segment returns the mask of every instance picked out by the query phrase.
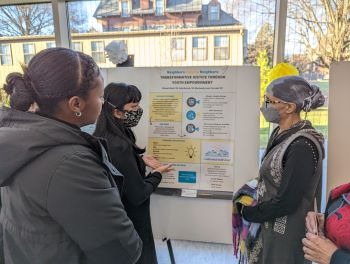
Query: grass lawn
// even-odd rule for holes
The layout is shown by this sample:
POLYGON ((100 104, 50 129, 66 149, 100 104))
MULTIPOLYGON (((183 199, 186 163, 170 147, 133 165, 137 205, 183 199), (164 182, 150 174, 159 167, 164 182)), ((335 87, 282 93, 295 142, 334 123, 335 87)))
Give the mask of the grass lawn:
MULTIPOLYGON (((324 108, 317 109, 316 111, 312 111, 307 114, 307 120, 310 120, 314 127, 326 137, 327 139, 328 135, 328 108, 324 107, 324 108)), ((269 123, 265 121, 264 117, 260 113, 260 148, 265 148, 267 144, 269 131, 269 123)), ((301 114, 302 119, 304 119, 304 113, 301 114)))

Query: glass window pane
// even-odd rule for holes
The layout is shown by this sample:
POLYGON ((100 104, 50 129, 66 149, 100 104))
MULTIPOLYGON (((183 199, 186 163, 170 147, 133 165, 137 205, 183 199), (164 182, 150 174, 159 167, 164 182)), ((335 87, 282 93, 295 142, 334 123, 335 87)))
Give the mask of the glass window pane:
POLYGON ((171 55, 172 61, 182 61, 186 59, 185 40, 185 38, 173 38, 171 42, 171 55))
POLYGON ((219 6, 217 5, 212 5, 209 7, 210 11, 210 18, 208 19, 213 20, 219 20, 219 6))
POLYGON ((207 39, 203 37, 204 38, 199 38, 198 41, 198 48, 206 48, 206 41, 207 39))
POLYGON ((172 48, 177 49, 184 49, 185 47, 185 39, 183 38, 173 38, 172 41, 172 48))
POLYGON ((225 60, 229 59, 229 49, 227 48, 215 48, 214 53, 214 59, 217 60, 225 60))
MULTIPOLYGON (((273 46, 275 25, 276 5, 277 1, 273 0, 244 1, 238 0, 233 0, 229 6, 227 6, 227 12, 233 15, 233 17, 243 24, 245 29, 244 36, 244 64, 259 65, 261 70, 260 82, 260 94, 264 95, 269 75, 265 73, 272 67, 273 46), (264 58, 258 61, 257 58, 261 57, 264 58), (267 65, 261 63, 267 61, 267 65)), ((260 126, 261 130, 260 141, 261 155, 267 144, 269 129, 269 124, 261 114, 260 119, 260 126)), ((234 61, 237 53, 233 47, 231 57, 232 57, 230 61, 234 61)), ((306 0, 305 1, 313 2, 314 1, 306 0)), ((296 0, 293 2, 297 2, 300 0, 296 0)), ((261 96, 261 101, 264 99, 261 96)))
POLYGON ((172 60, 175 61, 181 61, 185 60, 185 50, 172 50, 172 60))
POLYGON ((11 45, 9 44, 0 44, 0 64, 3 65, 12 65, 12 60, 11 45))
POLYGON ((198 38, 196 37, 194 37, 192 41, 192 47, 194 48, 198 48, 198 38))
POLYGON ((56 43, 54 42, 48 42, 46 45, 47 48, 52 48, 56 47, 56 43))
POLYGON ((106 59, 105 61, 104 43, 103 41, 93 41, 92 40, 91 45, 92 56, 97 63, 105 63, 106 59))
POLYGON ((27 5, 16 5, 0 6, 0 36, 15 36, 38 35, 52 35, 54 32, 53 21, 52 4, 29 4, 27 5))
MULTIPOLYGON (((35 53, 46 48, 46 43, 53 42, 55 38, 54 33, 54 28, 52 6, 51 1, 45 1, 48 3, 22 4, 15 4, 7 5, 3 4, 3 1, 0 1, 0 84, 3 84, 8 74, 14 72, 23 72, 21 65, 28 63, 35 53), (23 45, 25 44, 33 44, 31 45, 23 45)), ((0 106, 3 102, 1 100, 7 97, 3 96, 3 90, 0 88, 0 106)), ((37 1, 25 1, 28 2, 39 2, 37 1)), ((14 3, 21 1, 12 1, 14 3)))
POLYGON ((156 0, 156 15, 161 15, 163 14, 163 10, 164 6, 163 0, 156 0))
POLYGON ((27 64, 28 64, 31 59, 32 59, 34 55, 24 55, 24 63, 27 64))
POLYGON ((127 1, 123 1, 121 4, 122 12, 122 16, 125 17, 129 15, 128 7, 128 3, 127 1))
POLYGON ((72 42, 72 49, 76 51, 82 52, 82 43, 80 42, 72 42))
POLYGON ((204 37, 194 37, 193 40, 193 48, 206 48, 206 40, 208 40, 204 37))
POLYGON ((30 44, 26 43, 28 44, 23 44, 23 50, 24 54, 35 54, 35 49, 34 44, 30 44))
POLYGON ((97 52, 104 51, 104 43, 101 41, 95 41, 91 42, 91 48, 93 52, 97 52))
MULTIPOLYGON (((210 13, 208 5, 210 1, 196 1, 192 0, 186 1, 144 0, 82 0, 80 1, 68 1, 68 12, 70 17, 78 13, 87 18, 78 31, 76 24, 70 21, 71 33, 73 42, 81 42, 85 52, 99 60, 100 56, 92 54, 96 52, 103 52, 104 49, 99 48, 97 44, 92 42, 103 40, 106 45, 114 41, 127 41, 127 51, 130 62, 123 65, 139 67, 172 66, 190 66, 193 58, 198 61, 194 64, 199 66, 220 65, 242 65, 244 58, 244 47, 236 44, 232 49, 233 54, 237 54, 233 60, 216 63, 214 56, 214 37, 224 31, 229 39, 234 39, 236 43, 244 43, 245 33, 245 25, 234 16, 223 0, 219 0, 217 5, 215 4, 212 12, 219 15, 221 20, 210 23, 209 19, 210 13), (186 55, 185 39, 189 40, 188 51, 186 55), (203 49, 202 51, 192 52, 193 48, 203 49), (175 61, 182 61, 185 63, 172 63, 175 61), (122 15, 127 11, 128 17, 122 15), (164 16, 159 17, 162 10, 164 16), (232 30, 233 27, 242 30, 232 30)), ((107 58, 102 67, 115 67, 114 63, 107 58)), ((221 39, 219 47, 229 45, 227 41, 221 39)))
POLYGON ((206 49, 193 49, 193 60, 195 61, 206 60, 207 58, 207 54, 206 49))
POLYGON ((26 43, 24 44, 23 45, 24 62, 26 64, 28 64, 30 60, 35 54, 35 47, 33 43, 26 43))
POLYGON ((228 37, 226 36, 215 36, 214 39, 214 46, 217 47, 228 47, 229 45, 228 41, 228 37))

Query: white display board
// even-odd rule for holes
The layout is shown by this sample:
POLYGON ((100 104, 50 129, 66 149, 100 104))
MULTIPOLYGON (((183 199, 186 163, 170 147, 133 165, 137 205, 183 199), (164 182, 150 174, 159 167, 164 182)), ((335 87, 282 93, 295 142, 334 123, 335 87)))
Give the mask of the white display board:
POLYGON ((342 184, 350 182, 349 158, 350 142, 350 119, 349 115, 350 113, 349 107, 350 91, 350 62, 340 62, 331 65, 330 72, 329 101, 328 141, 328 153, 327 176, 327 197, 330 190, 335 187, 342 184))
POLYGON ((149 99, 148 152, 158 157, 162 163, 172 163, 175 170, 164 175, 162 182, 159 187, 164 188, 181 189, 180 196, 196 196, 200 195, 199 191, 214 191, 213 196, 218 194, 214 192, 232 192, 233 180, 233 163, 235 111, 235 94, 232 88, 234 68, 223 67, 214 69, 192 68, 175 69, 169 68, 153 69, 153 84, 150 88, 149 99))
POLYGON ((105 83, 116 82, 123 82, 135 85, 141 90, 143 97, 141 103, 145 114, 135 129, 138 145, 147 147, 148 152, 157 154, 163 162, 173 163, 176 171, 164 176, 161 187, 166 187, 170 196, 154 194, 151 200, 152 225, 155 237, 159 238, 166 237, 189 240, 224 243, 231 243, 231 212, 232 202, 228 200, 207 198, 227 198, 248 180, 258 176, 259 136, 259 68, 250 66, 239 66, 235 67, 128 68, 104 69, 105 83))

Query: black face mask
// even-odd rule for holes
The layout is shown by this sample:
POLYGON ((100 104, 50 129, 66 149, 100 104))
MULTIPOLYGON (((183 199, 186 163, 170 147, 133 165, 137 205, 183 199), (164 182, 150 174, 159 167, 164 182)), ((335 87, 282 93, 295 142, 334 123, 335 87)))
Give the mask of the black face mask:
POLYGON ((124 116, 123 123, 125 127, 135 127, 139 122, 141 118, 143 113, 143 110, 144 109, 140 108, 136 110, 126 111, 124 112, 124 116))

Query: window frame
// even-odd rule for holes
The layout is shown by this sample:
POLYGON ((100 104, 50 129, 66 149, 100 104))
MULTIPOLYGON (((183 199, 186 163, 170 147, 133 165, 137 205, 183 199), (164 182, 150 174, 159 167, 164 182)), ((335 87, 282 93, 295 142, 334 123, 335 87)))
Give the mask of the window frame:
POLYGON ((230 58, 230 39, 229 35, 216 35, 218 36, 214 36, 214 60, 229 60, 230 58), (215 39, 218 38, 226 38, 227 40, 227 46, 216 46, 216 42, 215 39), (221 50, 225 50, 226 56, 224 58, 220 57, 217 57, 217 51, 218 51, 220 55, 220 52, 221 50))
POLYGON ((105 50, 105 41, 103 40, 98 40, 94 41, 91 41, 90 46, 91 44, 91 56, 97 64, 98 63, 106 63, 106 59, 105 50), (93 50, 93 43, 102 43, 102 51, 98 50, 93 50), (103 59, 101 61, 100 58, 96 56, 96 54, 103 55, 103 59))
POLYGON ((208 37, 206 36, 198 36, 196 37, 192 37, 192 61, 203 61, 208 60, 208 37), (202 48, 194 47, 194 39, 205 39, 205 48, 202 48), (195 58, 194 53, 195 51, 199 51, 197 50, 205 50, 205 58, 203 59, 195 58))
POLYGON ((46 42, 46 48, 55 48, 56 46, 56 42, 52 41, 50 42, 46 42), (53 44, 53 46, 52 47, 48 47, 51 45, 53 44))
POLYGON ((209 21, 216 21, 220 20, 220 6, 217 4, 213 5, 209 5, 209 21), (217 10, 218 11, 214 12, 212 12, 212 11, 215 7, 217 10), (216 15, 214 16, 213 17, 213 13, 216 15))
POLYGON ((174 37, 172 38, 171 39, 171 60, 174 61, 186 61, 186 38, 184 37, 174 37), (184 41, 183 46, 184 47, 180 49, 176 47, 174 47, 173 42, 177 43, 176 40, 182 40, 184 41), (180 59, 174 58, 177 57, 177 52, 179 52, 182 51, 183 53, 180 59), (175 51, 175 55, 174 53, 175 51))
POLYGON ((75 51, 82 52, 83 52, 83 43, 80 41, 72 41, 71 44, 71 49, 75 51), (79 44, 81 49, 79 50, 75 49, 74 46, 75 44, 79 44))
POLYGON ((0 65, 13 65, 12 47, 11 43, 1 43, 0 46, 1 47, 0 50, 0 65), (3 53, 3 51, 2 46, 4 45, 9 47, 9 53, 3 53), (9 58, 10 63, 4 63, 3 57, 9 58))
POLYGON ((130 15, 129 4, 128 0, 122 0, 121 3, 121 17, 129 17, 130 15), (125 8, 123 4, 126 4, 126 10, 123 8, 125 8))
POLYGON ((23 61, 26 66, 32 58, 36 55, 36 48, 35 43, 30 42, 28 43, 24 43, 22 44, 24 59, 23 61), (33 47, 33 52, 35 53, 25 53, 25 45, 32 45, 33 47), (28 62, 26 58, 29 56, 31 56, 29 60, 28 59, 28 62))
POLYGON ((155 14, 156 16, 160 16, 164 15, 164 0, 155 0, 155 14), (161 6, 161 8, 158 8, 158 4, 157 6, 158 3, 162 3, 161 6))

